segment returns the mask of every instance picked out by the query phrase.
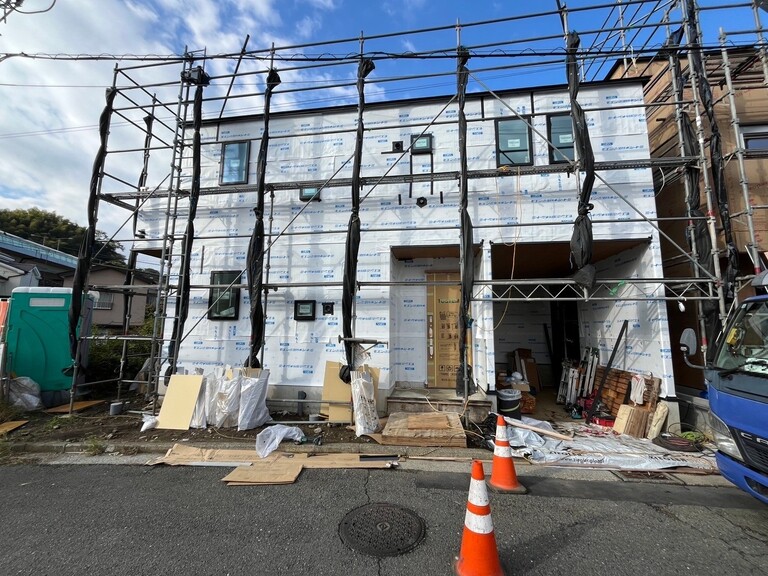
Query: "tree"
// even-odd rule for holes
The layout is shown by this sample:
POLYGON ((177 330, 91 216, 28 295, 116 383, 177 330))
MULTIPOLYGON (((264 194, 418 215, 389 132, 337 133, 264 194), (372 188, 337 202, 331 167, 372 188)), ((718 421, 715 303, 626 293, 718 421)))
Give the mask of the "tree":
MULTIPOLYGON (((14 235, 66 253, 74 256, 78 255, 86 230, 85 228, 55 213, 42 210, 38 208, 28 209, 0 209, 0 230, 14 235)), ((100 231, 96 231, 96 248, 93 255, 98 254, 93 263, 112 263, 125 264, 125 259, 121 252, 122 248, 121 244, 108 240, 108 236, 100 231)))

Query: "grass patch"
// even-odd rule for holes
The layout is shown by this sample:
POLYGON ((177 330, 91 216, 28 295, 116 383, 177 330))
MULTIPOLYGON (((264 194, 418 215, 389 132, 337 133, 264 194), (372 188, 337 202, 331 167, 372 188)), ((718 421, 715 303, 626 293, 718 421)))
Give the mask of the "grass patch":
POLYGON ((105 453, 107 445, 104 440, 96 436, 91 436, 85 439, 85 453, 89 455, 94 456, 99 455, 105 453))
POLYGON ((59 429, 64 428, 73 424, 76 419, 76 416, 54 416, 46 421, 42 428, 46 432, 52 432, 59 429))
POLYGON ((0 437, 0 464, 7 464, 11 462, 12 457, 11 444, 7 437, 0 437))
POLYGON ((22 419, 24 412, 20 408, 10 405, 7 401, 3 400, 4 401, 0 401, 0 423, 8 422, 22 419))

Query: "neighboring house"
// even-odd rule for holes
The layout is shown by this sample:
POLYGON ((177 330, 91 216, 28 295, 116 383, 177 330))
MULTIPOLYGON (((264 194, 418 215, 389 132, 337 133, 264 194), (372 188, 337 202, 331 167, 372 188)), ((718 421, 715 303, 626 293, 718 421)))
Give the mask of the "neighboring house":
POLYGON ((0 254, 0 298, 9 298, 13 289, 19 287, 35 287, 40 285, 41 275, 36 265, 31 263, 21 263, 13 261, 10 257, 0 254))
MULTIPOLYGON (((766 80, 759 52, 754 49, 729 49, 727 55, 728 70, 731 74, 735 110, 731 109, 725 63, 720 50, 704 53, 704 67, 712 91, 714 115, 720 133, 724 163, 724 179, 733 238, 739 261, 738 276, 748 279, 736 285, 736 298, 742 300, 753 293, 748 281, 761 266, 765 268, 765 252, 768 248, 768 172, 765 161, 768 156, 768 101, 765 97, 766 80)), ((651 153, 655 158, 680 156, 680 143, 673 86, 673 68, 668 57, 661 53, 655 57, 636 59, 626 70, 619 61, 607 77, 615 79, 637 77, 646 78, 645 95, 651 153)), ((661 242, 665 278, 691 278, 693 269, 691 263, 676 246, 690 248, 684 171, 680 168, 658 169, 654 174, 655 190, 660 228, 669 237, 661 242)), ((701 334, 696 302, 672 302, 668 303, 670 335, 675 350, 684 328, 694 328, 701 334)), ((701 195, 701 210, 706 215, 709 201, 716 221, 712 224, 716 238, 722 279, 727 268, 724 230, 715 190, 709 197, 702 174, 697 184, 701 195)), ((702 371, 687 367, 681 354, 674 354, 673 361, 676 382, 695 396, 705 389, 702 371)), ((690 83, 691 71, 687 58, 680 58, 680 70, 685 89, 682 94, 683 108, 691 121, 694 139, 698 141, 694 96, 690 83)), ((698 102, 710 188, 714 188, 710 147, 712 131, 700 93, 698 102)), ((715 339, 709 334, 710 349, 715 339)))
MULTIPOLYGON (((93 316, 92 325, 111 328, 119 328, 123 326, 125 315, 125 291, 120 288, 125 282, 125 270, 102 265, 91 267, 89 274, 89 283, 92 291, 98 294, 93 307, 93 316)), ((144 321, 147 307, 154 303, 156 292, 154 288, 156 281, 146 274, 136 273, 131 289, 130 326, 135 327, 142 325, 144 321)), ((71 287, 73 283, 74 273, 64 275, 64 286, 71 287)))
MULTIPOLYGON (((594 240, 593 259, 599 278, 611 281, 590 291, 573 285, 569 254, 581 178, 562 159, 575 156, 568 89, 561 87, 470 94, 466 97, 469 210, 474 225, 475 281, 471 329, 471 365, 479 387, 491 391, 514 350, 529 350, 553 386, 563 358, 577 362, 586 346, 597 348, 603 365, 618 344, 620 368, 661 377, 663 398, 675 395, 667 314, 660 282, 662 259, 657 230, 638 216, 657 214, 641 80, 582 84, 578 98, 585 111, 596 161, 603 164, 591 198, 594 240), (625 320, 628 326, 625 341, 620 338, 625 320)), ((380 398, 399 385, 454 389, 456 383, 459 255, 458 105, 443 97, 366 104, 362 161, 361 241, 357 261, 358 290, 355 301, 355 335, 385 343, 371 347, 369 364, 380 369, 380 398), (390 179, 376 186, 385 173, 390 179)), ((263 359, 276 397, 296 398, 297 390, 320 396, 326 363, 343 358, 341 302, 347 226, 351 214, 350 186, 357 106, 272 113, 266 167, 268 231, 264 281, 271 286, 265 305, 266 331, 263 359)), ((255 172, 263 121, 259 115, 205 122, 202 129, 201 194, 195 217, 195 238, 190 256, 192 289, 178 369, 192 373, 226 365, 242 365, 249 351, 249 302, 243 276, 256 203, 255 172)), ((156 251, 167 234, 167 200, 149 199, 140 210, 145 246, 156 251)), ((189 197, 179 195, 176 230, 183 228, 189 197)), ((178 241, 169 259, 172 265, 171 284, 176 285, 180 259, 178 241)), ((184 181, 188 183, 192 164, 186 148, 184 181)), ((167 317, 174 315, 175 294, 169 294, 167 317)), ((163 338, 170 339, 170 321, 163 338)))
POLYGON ((59 287, 63 285, 62 274, 74 272, 77 264, 77 257, 65 253, 16 236, 0 230, 0 255, 5 255, 11 258, 16 264, 11 263, 11 265, 24 264, 33 264, 40 276, 39 285, 45 287, 59 287))

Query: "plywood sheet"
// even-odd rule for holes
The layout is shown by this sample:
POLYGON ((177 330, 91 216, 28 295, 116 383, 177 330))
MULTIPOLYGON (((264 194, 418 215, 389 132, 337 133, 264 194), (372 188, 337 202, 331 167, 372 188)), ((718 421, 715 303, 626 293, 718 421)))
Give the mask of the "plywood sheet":
MULTIPOLYGON (((330 422, 353 422, 351 386, 343 382, 338 375, 342 363, 328 361, 325 368, 323 389, 321 400, 327 402, 348 402, 349 406, 334 404, 321 403, 320 414, 327 417, 330 422)), ((378 384, 380 376, 380 369, 364 365, 361 370, 371 373, 374 390, 374 397, 378 397, 378 384)))
POLYGON ((289 484, 295 482, 299 475, 303 467, 301 462, 294 461, 286 459, 281 460, 269 463, 260 463, 249 466, 238 467, 221 480, 231 485, 262 485, 289 484))
MULTIPOLYGON (((103 404, 107 401, 104 400, 94 400, 90 401, 78 401, 73 403, 72 412, 77 412, 85 410, 89 408, 103 404)), ((70 406, 69 403, 62 405, 45 410, 44 412, 50 414, 68 414, 70 410, 70 406)))
POLYGON ((158 417, 158 429, 183 430, 188 430, 204 379, 203 375, 172 375, 158 417))
POLYGON ((419 446, 430 447, 466 447, 466 436, 458 414, 451 412, 423 413, 411 413, 397 412, 390 415, 387 423, 381 435, 382 444, 387 445, 419 446))
POLYGON ((351 405, 352 397, 350 385, 343 382, 338 375, 342 363, 326 361, 322 395, 322 400, 326 402, 350 402, 350 407, 333 404, 321 404, 320 413, 328 417, 329 420, 335 422, 352 422, 352 412, 351 405))
POLYGON ((22 420, 18 421, 11 421, 0 424, 0 437, 24 425, 30 421, 28 420, 22 420))

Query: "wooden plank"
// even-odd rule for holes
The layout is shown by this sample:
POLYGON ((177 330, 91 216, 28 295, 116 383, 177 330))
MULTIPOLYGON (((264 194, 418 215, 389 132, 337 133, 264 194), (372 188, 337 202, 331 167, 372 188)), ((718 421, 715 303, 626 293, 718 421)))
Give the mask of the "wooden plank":
POLYGON ((0 424, 0 436, 6 435, 12 431, 15 430, 29 422, 29 420, 20 420, 18 421, 11 421, 0 424))
POLYGON ((299 454, 295 454, 293 459, 301 463, 305 468, 318 469, 384 469, 396 466, 399 459, 398 457, 392 457, 386 460, 369 460, 362 458, 360 454, 344 453, 316 453, 312 454, 303 453, 299 454))
POLYGON ((359 454, 349 453, 296 453, 274 452, 261 459, 254 450, 222 449, 207 449, 181 444, 175 444, 164 456, 151 462, 151 464, 163 464, 179 466, 184 465, 190 466, 213 465, 224 463, 232 463, 243 465, 270 465, 285 461, 301 463, 305 468, 333 469, 346 468, 387 468, 392 467, 398 458, 393 457, 386 461, 382 460, 362 460, 359 454))
POLYGON ((543 435, 549 436, 554 438, 568 441, 573 439, 573 437, 562 434, 549 430, 526 424, 511 418, 505 418, 505 422, 510 425, 521 428, 533 431, 543 435))
POLYGON ((458 414, 453 412, 429 413, 411 413, 397 412, 390 415, 381 435, 382 445, 422 446, 427 447, 466 447, 466 436, 458 414))
MULTIPOLYGON (((106 403, 106 400, 92 400, 90 401, 80 401, 74 402, 72 410, 73 413, 82 411, 92 407, 106 403)), ((70 411, 70 406, 69 403, 62 405, 45 410, 44 412, 50 414, 68 414, 70 411)))
POLYGON ((620 434, 626 434, 634 437, 641 438, 645 436, 649 412, 641 407, 624 404, 619 407, 616 419, 613 427, 614 431, 620 434))
POLYGON ((264 485, 287 484, 294 483, 298 477, 303 467, 301 463, 284 459, 279 461, 270 463, 261 463, 248 466, 237 467, 221 480, 225 482, 237 485, 264 485))
POLYGON ((347 422, 352 422, 352 401, 351 386, 345 383, 339 378, 340 362, 335 362, 327 361, 325 367, 322 395, 321 400, 327 402, 348 402, 350 406, 344 406, 332 404, 321 404, 320 413, 332 421, 347 422))
POLYGON ((524 358, 523 363, 525 367, 525 373, 527 376, 527 381, 529 385, 539 391, 541 388, 537 364, 534 358, 530 358, 524 358))
POLYGON ((188 430, 204 379, 203 375, 172 375, 158 417, 158 429, 183 430, 188 430))

